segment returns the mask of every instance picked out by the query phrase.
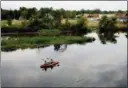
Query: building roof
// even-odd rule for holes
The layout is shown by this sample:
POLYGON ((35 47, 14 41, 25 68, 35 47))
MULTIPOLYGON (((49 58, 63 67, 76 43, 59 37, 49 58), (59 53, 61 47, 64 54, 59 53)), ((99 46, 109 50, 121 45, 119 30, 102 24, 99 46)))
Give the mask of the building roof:
POLYGON ((89 18, 94 17, 99 17, 99 14, 89 14, 88 16, 89 18))

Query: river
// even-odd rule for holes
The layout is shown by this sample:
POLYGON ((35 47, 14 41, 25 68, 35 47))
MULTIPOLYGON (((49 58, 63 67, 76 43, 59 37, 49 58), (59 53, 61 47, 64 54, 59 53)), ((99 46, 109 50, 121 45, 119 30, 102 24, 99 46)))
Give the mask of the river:
POLYGON ((53 45, 46 47, 42 48, 26 49, 19 49, 15 51, 11 51, 7 52, 3 51, 1 53, 1 83, 2 87, 54 87, 123 87, 121 86, 126 87, 127 85, 127 39, 124 33, 120 33, 115 35, 119 36, 115 38, 115 42, 106 41, 106 43, 102 43, 96 33, 92 33, 87 35, 88 36, 92 36, 96 38, 97 39, 93 42, 84 44, 75 44, 65 45, 67 44, 59 45, 53 45), (40 68, 40 67, 44 62, 45 61, 41 60, 45 58, 53 58, 53 60, 58 61, 59 61, 60 65, 53 68, 48 68, 45 72, 45 70, 40 68))

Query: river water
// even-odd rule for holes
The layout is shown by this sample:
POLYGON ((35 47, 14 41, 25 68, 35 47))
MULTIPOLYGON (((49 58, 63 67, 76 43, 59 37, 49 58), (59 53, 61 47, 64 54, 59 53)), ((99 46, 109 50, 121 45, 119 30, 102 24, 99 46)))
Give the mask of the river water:
POLYGON ((88 43, 84 44, 57 45, 52 45, 47 47, 41 48, 29 49, 25 49, 23 50, 19 49, 15 51, 6 52, 2 51, 1 54, 1 83, 2 87, 122 87, 120 86, 126 87, 127 85, 127 39, 124 33, 120 33, 115 35, 119 36, 115 38, 114 42, 109 41, 105 40, 106 43, 102 43, 96 33, 92 33, 87 35, 88 36, 92 36, 96 38, 97 39, 93 42, 88 43), (41 59, 47 58, 47 57, 60 62, 60 66, 57 66, 53 68, 48 68, 45 72, 45 70, 40 68, 40 66, 45 62, 41 59))

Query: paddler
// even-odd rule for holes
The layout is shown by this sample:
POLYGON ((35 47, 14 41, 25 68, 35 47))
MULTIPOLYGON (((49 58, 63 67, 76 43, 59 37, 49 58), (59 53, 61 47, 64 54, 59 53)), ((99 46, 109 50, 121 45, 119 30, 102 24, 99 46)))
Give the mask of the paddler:
POLYGON ((51 59, 51 63, 53 63, 53 59, 51 59))
POLYGON ((47 64, 47 61, 45 59, 45 64, 47 64))

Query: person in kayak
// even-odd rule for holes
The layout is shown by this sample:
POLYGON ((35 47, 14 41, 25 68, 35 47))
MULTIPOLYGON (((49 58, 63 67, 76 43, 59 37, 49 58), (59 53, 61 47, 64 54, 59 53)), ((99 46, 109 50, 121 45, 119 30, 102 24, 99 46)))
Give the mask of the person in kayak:
POLYGON ((47 57, 48 61, 50 59, 51 61, 47 63, 49 64, 53 63, 53 59, 48 58, 47 57))
POLYGON ((45 64, 48 64, 46 60, 45 59, 45 64))
MULTIPOLYGON (((54 61, 52 60, 48 62, 46 63, 49 64, 50 64, 54 61)), ((50 60, 50 58, 46 58, 49 60, 50 60)))
MULTIPOLYGON (((48 62, 46 60, 44 61, 46 65, 47 64, 52 64, 53 63, 53 59, 50 59, 52 61, 48 62)), ((50 58, 46 58, 48 59, 50 58)))
POLYGON ((53 63, 53 59, 51 59, 51 63, 53 63))

